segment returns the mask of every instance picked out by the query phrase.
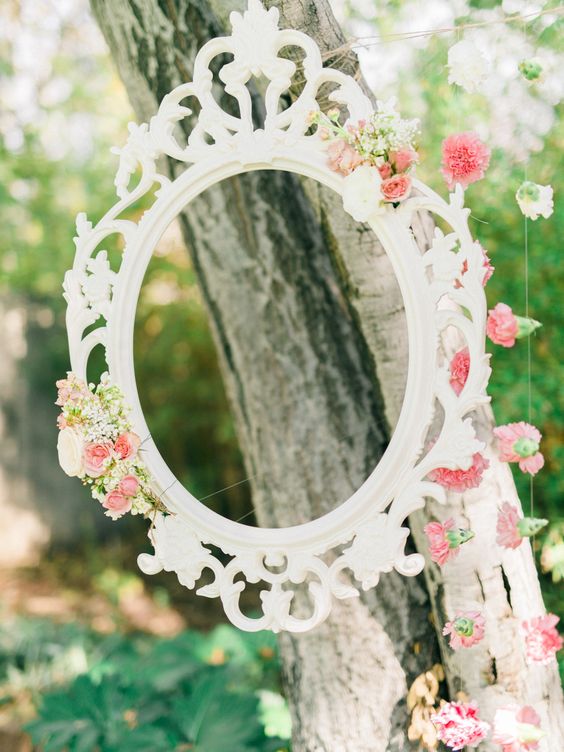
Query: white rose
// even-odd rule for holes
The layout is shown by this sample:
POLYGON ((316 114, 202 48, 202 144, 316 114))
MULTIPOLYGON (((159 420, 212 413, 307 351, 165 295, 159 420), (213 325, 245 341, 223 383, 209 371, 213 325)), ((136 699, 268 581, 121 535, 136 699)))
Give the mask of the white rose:
POLYGON ((352 173, 345 177, 342 196, 344 209, 358 222, 365 222, 374 214, 382 210, 381 204, 383 197, 380 188, 382 182, 378 169, 367 165, 363 165, 356 168, 352 173))
POLYGON ((448 83, 460 86, 469 92, 473 92, 477 91, 482 83, 487 77, 490 71, 490 63, 482 51, 472 42, 468 40, 461 40, 452 46, 448 52, 448 66, 449 70, 448 83))
POLYGON ((71 477, 84 475, 83 450, 83 444, 80 435, 72 427, 67 427, 59 432, 57 446, 59 463, 64 472, 71 477))

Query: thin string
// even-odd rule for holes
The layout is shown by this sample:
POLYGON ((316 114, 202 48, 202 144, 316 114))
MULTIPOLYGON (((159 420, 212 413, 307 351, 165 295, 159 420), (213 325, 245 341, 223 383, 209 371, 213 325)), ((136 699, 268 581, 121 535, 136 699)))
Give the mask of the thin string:
MULTIPOLYGON (((529 220, 526 214, 524 216, 524 270, 525 292, 525 316, 529 319, 529 229, 528 224, 529 220)), ((530 425, 532 422, 532 351, 531 334, 527 338, 526 348, 527 368, 527 420, 530 425)), ((534 518, 534 476, 530 473, 529 480, 529 498, 530 516, 534 518)), ((524 164, 524 175, 525 183, 528 179, 528 155, 524 164)), ((529 34, 528 24, 524 21, 523 26, 525 40, 527 43, 529 34)), ((532 546, 533 556, 535 552, 536 536, 533 536, 532 546)))
POLYGON ((325 52, 323 56, 324 58, 353 49, 368 47, 383 43, 408 40, 410 39, 451 33, 468 29, 488 27, 489 26, 519 22, 527 23, 547 14, 558 16, 564 13, 564 8, 554 8, 541 11, 488 21, 468 23, 447 27, 409 32, 400 32, 393 34, 355 37, 336 49, 325 52))
MULTIPOLYGON (((272 473, 266 470, 246 477, 225 487, 216 490, 198 499, 201 503, 209 499, 231 489, 242 485, 258 478, 268 478, 272 473)), ((337 446, 340 446, 356 434, 352 433, 347 435, 342 434, 337 436, 337 446)), ((239 522, 251 516, 255 511, 254 506, 252 506, 249 511, 245 512, 242 516, 234 521, 239 522)), ((176 478, 168 487, 164 489, 157 499, 161 501, 163 496, 179 481, 176 478)), ((149 440, 153 440, 150 433, 141 441, 141 446, 149 440)), ((156 510, 153 518, 151 527, 153 527, 156 514, 156 510)), ((376 425, 381 425, 384 421, 378 421, 376 425)))

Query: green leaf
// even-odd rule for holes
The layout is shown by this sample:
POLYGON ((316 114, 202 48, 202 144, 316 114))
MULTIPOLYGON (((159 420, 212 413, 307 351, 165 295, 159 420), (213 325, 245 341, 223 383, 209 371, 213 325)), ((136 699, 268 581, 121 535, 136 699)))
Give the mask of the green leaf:
POLYGON ((238 694, 225 688, 225 672, 219 670, 215 676, 205 676, 194 686, 192 696, 174 701, 173 716, 188 742, 194 744, 196 752, 252 752, 260 750, 262 743, 265 739, 264 731, 258 720, 258 699, 252 694, 238 694))

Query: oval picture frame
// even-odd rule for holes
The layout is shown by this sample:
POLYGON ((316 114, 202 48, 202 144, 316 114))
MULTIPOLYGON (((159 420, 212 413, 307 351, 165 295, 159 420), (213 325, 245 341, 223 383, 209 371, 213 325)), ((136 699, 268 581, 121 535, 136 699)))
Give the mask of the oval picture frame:
POLYGON ((137 393, 133 353, 135 311, 145 272, 156 246, 171 221, 199 194, 227 177, 255 170, 283 170, 314 179, 342 196, 345 177, 329 167, 324 142, 310 128, 310 112, 320 110, 315 97, 323 84, 336 84, 330 99, 347 109, 352 123, 369 117, 374 108, 353 78, 324 66, 316 42, 300 31, 278 29, 278 9, 265 10, 258 0, 250 0, 246 13, 231 13, 232 35, 210 40, 195 57, 193 81, 177 87, 165 97, 150 124, 130 124, 127 144, 117 151, 120 160, 115 182, 119 199, 94 227, 82 213, 78 216, 74 266, 65 275, 66 318, 72 371, 85 381, 89 357, 96 344, 104 345, 110 380, 123 390, 135 432, 143 439, 144 458, 154 491, 171 514, 157 513, 149 533, 155 554, 141 554, 137 560, 143 572, 174 571, 184 586, 194 588, 206 568, 213 572, 213 581, 197 590, 200 595, 221 598, 229 621, 244 630, 307 632, 328 618, 334 600, 358 596, 359 590, 342 573, 347 569, 364 590, 377 585, 381 573, 395 569, 403 575, 417 575, 425 565, 421 554, 404 555, 408 529, 402 523, 429 498, 444 502, 445 490, 426 478, 435 468, 467 469, 484 445, 476 438, 469 413, 488 400, 486 389, 490 371, 485 348, 486 301, 482 283, 484 275, 482 248, 472 240, 460 185, 446 201, 417 179, 410 199, 376 212, 367 220, 390 258, 404 301, 408 329, 409 359, 405 398, 396 428, 381 461, 357 491, 338 508, 308 523, 288 528, 255 528, 223 518, 202 504, 174 476, 151 437, 137 393), (448 366, 437 357, 447 328, 454 327, 463 335, 470 355, 470 369, 463 390, 457 395, 449 384, 448 366), (414 212, 431 211, 452 228, 446 236, 437 229, 430 248, 422 254, 409 227, 414 212), (290 86, 296 65, 278 54, 287 45, 302 47, 305 84, 300 96, 286 109, 279 111, 280 97, 290 86), (238 100, 240 117, 224 112, 214 97, 210 61, 222 53, 230 53, 234 58, 218 73, 226 91, 238 100), (248 81, 254 76, 268 79, 264 95, 265 122, 262 128, 254 127, 248 81), (239 600, 246 583, 264 582, 259 617, 243 615, 239 600), (192 111, 180 103, 187 97, 196 97, 201 109, 185 146, 177 142, 173 128, 192 111), (120 267, 114 271, 99 244, 116 232, 124 237, 124 249, 120 267), (293 585, 308 582, 312 613, 300 617, 292 613, 293 585), (159 183, 154 202, 137 223, 120 217, 125 210, 154 188, 159 183), (189 165, 173 182, 157 172, 157 160, 162 154, 189 165), (433 446, 423 446, 438 402, 445 417, 433 446), (209 546, 219 549, 232 558, 225 564, 209 546), (129 183, 140 167, 141 175, 135 187, 129 183), (326 563, 323 555, 338 548, 326 563))

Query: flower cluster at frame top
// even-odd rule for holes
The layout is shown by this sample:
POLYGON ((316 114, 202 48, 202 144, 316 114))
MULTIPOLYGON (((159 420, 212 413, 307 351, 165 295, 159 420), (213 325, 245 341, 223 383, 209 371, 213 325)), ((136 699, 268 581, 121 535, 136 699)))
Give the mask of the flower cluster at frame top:
POLYGON ((140 456, 141 438, 133 432, 122 392, 117 386, 111 384, 107 374, 103 375, 98 385, 88 385, 70 372, 65 379, 57 381, 58 395, 56 402, 62 409, 57 421, 60 430, 57 447, 60 465, 67 475, 80 477, 84 485, 89 486, 93 497, 101 503, 106 515, 115 520, 127 513, 148 515, 151 511, 167 511, 152 491, 148 472, 140 456))
POLYGON ((419 134, 419 121, 403 119, 396 110, 394 100, 379 104, 378 109, 367 119, 354 124, 348 123, 344 126, 340 124, 340 110, 334 109, 325 114, 319 111, 310 113, 310 123, 318 125, 318 136, 327 143, 327 151, 329 166, 346 177, 343 195, 344 208, 358 221, 365 221, 375 212, 385 209, 386 205, 396 205, 410 195, 412 187, 411 173, 419 159, 416 147, 416 140, 419 134))

